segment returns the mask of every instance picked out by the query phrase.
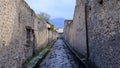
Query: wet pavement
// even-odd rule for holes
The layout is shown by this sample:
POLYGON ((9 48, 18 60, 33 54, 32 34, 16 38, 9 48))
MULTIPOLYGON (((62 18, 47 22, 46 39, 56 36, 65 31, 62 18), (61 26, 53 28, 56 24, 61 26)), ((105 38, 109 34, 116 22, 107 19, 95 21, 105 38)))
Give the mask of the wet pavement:
POLYGON ((67 47, 63 41, 64 40, 58 39, 60 40, 57 40, 50 52, 40 65, 40 68, 84 68, 78 60, 73 54, 72 52, 71 54, 71 52, 67 47))

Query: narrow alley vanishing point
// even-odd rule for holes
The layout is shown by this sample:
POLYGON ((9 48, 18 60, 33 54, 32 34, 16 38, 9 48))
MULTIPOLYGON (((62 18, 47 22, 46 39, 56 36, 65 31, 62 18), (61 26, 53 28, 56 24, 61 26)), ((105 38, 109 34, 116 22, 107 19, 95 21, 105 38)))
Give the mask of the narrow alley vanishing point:
POLYGON ((58 39, 56 43, 54 45, 51 51, 40 65, 40 68, 84 68, 84 67, 81 63, 73 54, 68 48, 65 44, 62 39, 58 39))
MULTIPOLYGON (((60 39, 55 43, 51 51, 44 60, 39 66, 42 68, 84 68, 81 62, 76 58, 70 50, 74 50, 77 52, 73 53, 76 55, 75 53, 80 56, 82 55, 82 60, 86 62, 89 66, 88 62, 89 60, 92 64, 92 65, 98 68, 120 68, 120 0, 76 0, 76 4, 74 13, 73 20, 65 20, 64 32, 63 33, 61 37, 64 39, 62 40, 60 39), (69 49, 65 44, 63 40, 70 44, 71 48, 69 51, 69 49)), ((22 68, 22 67, 26 61, 30 60, 36 54, 45 47, 47 46, 47 44, 57 39, 59 36, 58 32, 56 31, 51 30, 52 27, 54 29, 52 24, 50 22, 44 21, 39 20, 36 14, 35 13, 25 1, 26 0, 0 0, 0 68, 22 68)), ((91 67, 89 68, 93 68, 95 67, 91 67)))

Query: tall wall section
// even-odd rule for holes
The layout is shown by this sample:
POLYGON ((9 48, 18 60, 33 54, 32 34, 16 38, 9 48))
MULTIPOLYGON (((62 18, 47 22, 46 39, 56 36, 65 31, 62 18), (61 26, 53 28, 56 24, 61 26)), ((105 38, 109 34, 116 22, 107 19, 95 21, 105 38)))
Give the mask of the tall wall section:
MULTIPOLYGON (((47 24, 43 22, 40 23, 43 23, 39 25, 44 25, 44 29, 43 26, 40 26, 40 28, 38 28, 39 24, 35 13, 34 12, 27 4, 24 0, 0 0, 0 68, 22 68, 22 63, 26 60, 33 56, 37 50, 45 46, 42 45, 46 45, 48 41, 48 30, 46 26, 43 24, 47 24)), ((54 39, 56 39, 57 36, 55 35, 56 37, 52 38, 51 42, 54 39)), ((54 36, 53 33, 52 36, 54 36)), ((55 34, 57 34, 56 32, 55 34)))
MULTIPOLYGON (((65 41, 66 40, 71 44, 73 44, 73 38, 72 40, 74 32, 72 29, 74 28, 72 28, 73 24, 73 20, 65 20, 65 21, 64 25, 65 23, 64 31, 64 35, 63 33, 64 37, 65 41)), ((73 46, 72 45, 72 47, 73 47, 73 46)))
POLYGON ((23 47, 25 46, 23 44, 25 43, 21 44, 21 42, 24 42, 24 39, 25 33, 23 37, 22 36, 21 38, 23 32, 21 32, 22 28, 23 27, 19 25, 22 25, 17 21, 19 21, 18 18, 19 16, 17 15, 19 15, 17 11, 19 11, 18 8, 17 4, 21 3, 20 2, 19 0, 15 1, 17 0, 0 0, 0 7, 1 5, 0 10, 1 8, 0 15, 0 22, 1 20, 0 25, 0 68, 12 68, 13 65, 13 68, 16 68, 20 66, 17 64, 21 64, 19 65, 23 64, 21 63, 24 59, 25 60, 24 54, 25 55, 23 47), (20 39, 22 38, 22 40, 20 39))
POLYGON ((93 1, 89 1, 88 8, 88 27, 89 43, 90 55, 90 59, 96 63, 99 68, 119 68, 120 64, 119 61, 120 63, 120 48, 119 50, 120 46, 120 1, 118 0, 91 0, 93 1))
POLYGON ((99 67, 97 68, 119 68, 120 64, 119 61, 120 63, 120 41, 119 43, 120 39, 120 1, 118 0, 88 0, 88 2, 84 0, 76 0, 76 4, 75 11, 74 15, 73 22, 72 24, 67 24, 65 20, 65 23, 64 38, 72 45, 74 49, 76 49, 79 53, 80 51, 83 55, 87 56, 86 53, 87 53, 86 48, 87 48, 86 43, 86 38, 87 34, 88 36, 87 40, 88 38, 89 54, 90 54, 89 59, 93 62, 99 67), (86 34, 86 27, 88 28, 87 31, 88 31, 86 34), (87 24, 86 26, 85 22, 86 20, 87 24), (85 7, 85 2, 86 4, 86 8, 85 7), (72 32, 70 31, 71 29, 72 31, 72 32), (86 10, 86 12, 84 11, 86 10), (85 15, 86 14, 86 17, 85 15), (70 41, 71 40, 73 41, 70 41))
POLYGON ((48 40, 48 30, 46 24, 46 22, 44 21, 39 21, 34 24, 36 24, 35 31, 36 38, 37 42, 37 50, 41 49, 41 48, 45 47, 46 44, 47 46, 48 40))
POLYGON ((82 54, 86 56, 87 55, 86 42, 86 31, 85 18, 85 8, 84 10, 86 1, 84 0, 77 0, 77 4, 78 3, 75 7, 75 12, 73 21, 73 25, 74 29, 73 27, 74 33, 73 37, 74 35, 74 48, 78 51, 82 53, 82 54))
POLYGON ((84 10, 85 6, 85 0, 77 0, 76 3, 77 3, 75 7, 75 11, 74 15, 73 22, 69 24, 69 20, 67 21, 65 21, 65 25, 64 32, 66 37, 67 35, 67 39, 65 40, 68 40, 71 45, 72 43, 72 47, 76 50, 80 52, 84 55, 85 55, 86 57, 87 53, 86 49, 87 51, 86 46, 86 30, 85 25, 86 27, 85 22, 85 8, 84 10), (68 33, 69 32, 71 33, 68 33))

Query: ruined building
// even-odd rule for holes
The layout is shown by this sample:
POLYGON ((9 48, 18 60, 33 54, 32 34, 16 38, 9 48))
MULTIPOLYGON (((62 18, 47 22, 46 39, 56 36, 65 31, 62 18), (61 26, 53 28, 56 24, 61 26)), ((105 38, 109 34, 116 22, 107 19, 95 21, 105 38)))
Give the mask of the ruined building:
POLYGON ((95 63, 98 67, 99 68, 119 68, 120 64, 120 29, 120 1, 118 0, 76 0, 76 4, 74 16, 73 21, 69 20, 66 20, 65 22, 64 35, 64 39, 68 41, 74 49, 82 54, 86 57, 91 61, 95 63))
POLYGON ((48 42, 49 41, 51 41, 57 37, 57 34, 58 33, 49 31, 47 26, 46 22, 38 22, 36 15, 32 9, 28 6, 26 2, 23 1, 25 0, 0 0, 0 68, 21 68, 23 62, 28 59, 34 55, 36 51, 45 46, 48 42), (50 39, 47 38, 50 37, 50 39), (49 34, 50 32, 50 36, 49 34))

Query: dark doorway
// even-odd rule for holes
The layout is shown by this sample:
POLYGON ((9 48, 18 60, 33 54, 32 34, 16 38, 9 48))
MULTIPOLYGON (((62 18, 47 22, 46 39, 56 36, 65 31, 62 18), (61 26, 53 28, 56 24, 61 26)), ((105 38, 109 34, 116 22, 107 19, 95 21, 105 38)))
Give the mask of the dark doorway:
POLYGON ((31 47, 33 51, 32 50, 33 53, 32 54, 34 55, 36 51, 36 40, 34 31, 30 26, 26 26, 26 45, 27 43, 26 47, 31 47))

